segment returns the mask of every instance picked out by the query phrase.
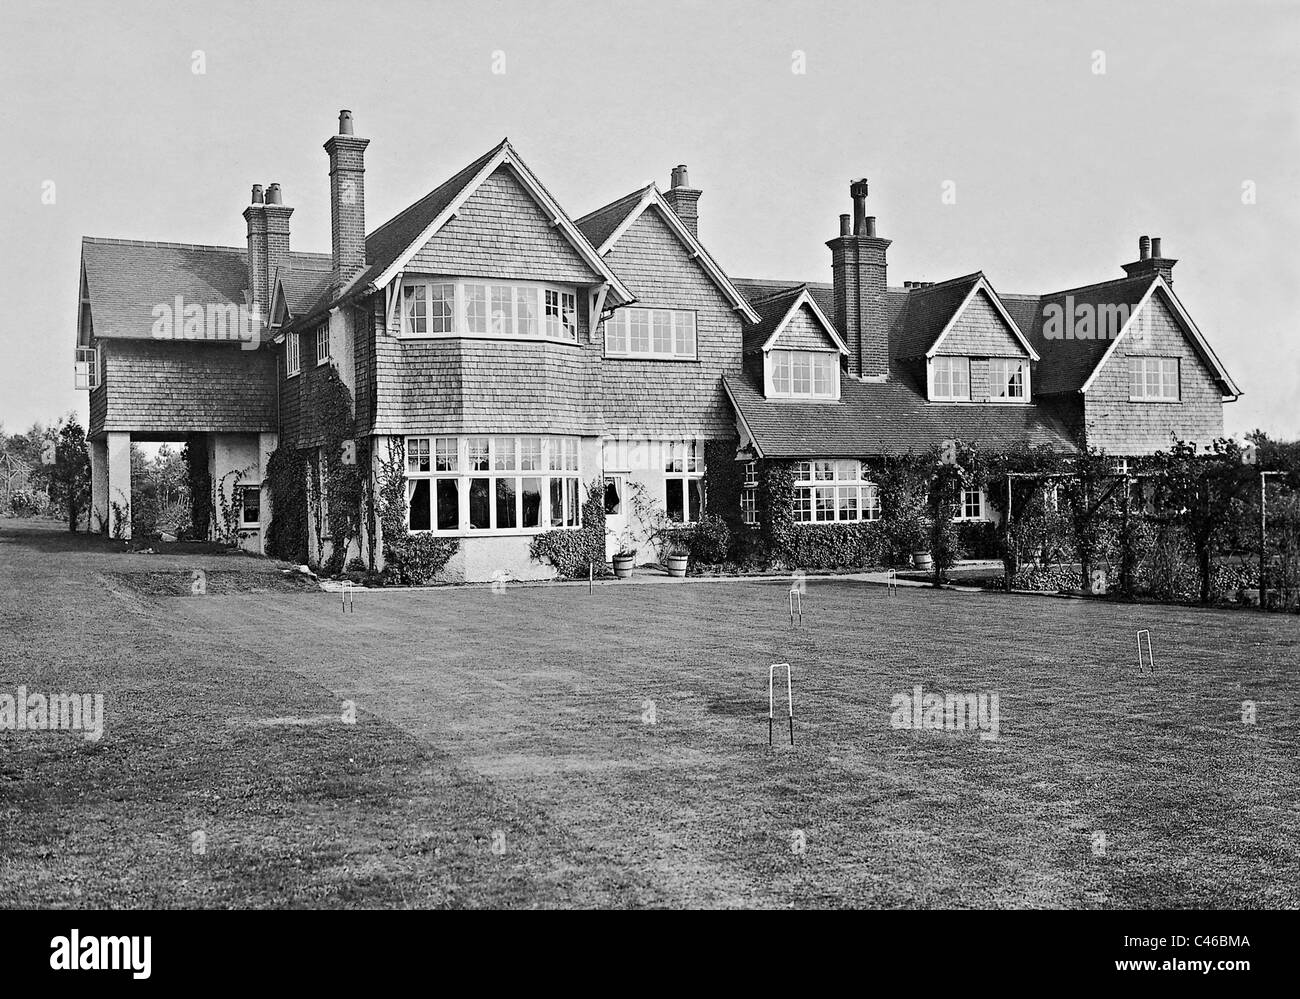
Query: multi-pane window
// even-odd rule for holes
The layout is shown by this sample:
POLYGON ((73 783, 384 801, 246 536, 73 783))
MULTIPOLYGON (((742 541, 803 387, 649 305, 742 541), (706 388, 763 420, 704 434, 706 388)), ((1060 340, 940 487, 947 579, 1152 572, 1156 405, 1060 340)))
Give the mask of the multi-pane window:
POLYGON ((748 525, 758 525, 757 500, 758 486, 757 461, 747 461, 744 466, 744 473, 740 500, 742 517, 742 522, 748 525))
POLYGON ((491 336, 534 338, 541 336, 576 343, 578 319, 576 291, 535 284, 509 284, 467 280, 458 282, 410 283, 403 286, 403 334, 410 336, 448 335, 491 336))
POLYGON ((300 373, 300 346, 298 333, 287 333, 285 343, 286 365, 286 376, 294 376, 300 373))
POLYGON ((960 492, 954 511, 954 520, 984 520, 984 493, 979 487, 963 487, 960 492))
POLYGON ((932 399, 952 401, 956 400, 967 401, 970 397, 969 358, 963 357, 951 357, 939 356, 932 360, 932 399))
POLYGON ((674 359, 694 359, 696 355, 696 316, 694 312, 662 309, 624 308, 618 310, 605 324, 605 354, 611 357, 640 357, 674 359))
POLYGON ((665 506, 669 520, 680 523, 695 523, 699 520, 703 503, 703 476, 704 468, 701 450, 695 441, 666 442, 663 446, 665 481, 665 506))
POLYGON ((323 323, 315 330, 316 361, 317 365, 323 364, 329 361, 330 357, 329 332, 329 327, 328 323, 323 323))
POLYGON ((1015 358, 990 358, 989 363, 989 391, 992 399, 1026 399, 1025 376, 1025 361, 1015 358))
POLYGON ((242 527, 257 527, 260 522, 260 485, 242 485, 240 489, 240 521, 242 527))
POLYGON ((580 526, 578 441, 573 438, 530 436, 477 436, 473 437, 411 437, 406 439, 408 518, 410 530, 511 532, 580 526))
POLYGON ((783 396, 801 396, 815 398, 837 398, 839 393, 838 371, 838 353, 822 351, 771 350, 769 362, 771 373, 770 395, 783 396))
POLYGON ((1130 356, 1128 360, 1130 385, 1130 399, 1136 401, 1179 401, 1179 362, 1178 358, 1130 356))
POLYGON ((794 505, 795 522, 820 523, 872 521, 880 518, 880 502, 876 484, 866 479, 866 471, 860 462, 852 460, 820 460, 801 462, 796 466, 794 505))

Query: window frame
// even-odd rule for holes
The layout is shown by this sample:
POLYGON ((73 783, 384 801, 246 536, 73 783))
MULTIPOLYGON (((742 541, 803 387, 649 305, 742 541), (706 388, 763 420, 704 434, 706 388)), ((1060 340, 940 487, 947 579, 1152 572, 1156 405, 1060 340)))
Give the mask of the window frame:
POLYGON ((638 306, 619 307, 603 324, 603 356, 612 359, 690 361, 698 361, 698 311, 658 307, 638 306), (647 350, 633 350, 632 325, 634 313, 639 320, 644 313, 647 350), (656 319, 666 319, 669 349, 665 351, 655 351, 656 319), (689 352, 678 349, 678 344, 686 342, 686 331, 689 326, 689 352), (621 342, 624 346, 620 349, 611 346, 611 342, 621 342))
POLYGON ((962 486, 958 493, 952 518, 953 522, 977 522, 986 520, 987 499, 984 488, 976 486, 962 486), (974 514, 969 513, 970 507, 969 499, 972 492, 975 496, 978 512, 974 514))
POLYGON ((404 436, 406 496, 405 525, 411 533, 450 537, 486 537, 531 536, 551 530, 578 530, 582 525, 581 438, 563 435, 529 434, 413 434, 404 436), (456 527, 439 528, 438 481, 454 481, 456 500, 456 527), (428 481, 429 528, 411 527, 411 506, 420 482, 428 481), (487 480, 487 527, 471 526, 471 499, 476 482, 487 480), (526 482, 537 480, 537 524, 524 527, 526 482), (513 525, 497 526, 502 513, 499 503, 502 493, 502 482, 513 487, 513 525), (559 523, 553 500, 559 491, 559 523))
POLYGON ((740 497, 741 519, 744 525, 752 527, 758 526, 758 484, 757 461, 752 459, 743 462, 742 475, 742 484, 740 497))
POLYGON ((770 398, 815 401, 839 401, 841 394, 839 351, 835 349, 774 347, 764 352, 764 379, 765 397, 770 398), (817 392, 817 359, 828 359, 832 381, 830 391, 823 393, 817 392), (807 358, 807 381, 809 392, 795 391, 795 362, 798 357, 807 358), (782 390, 778 384, 778 379, 785 365, 780 362, 788 358, 788 373, 785 379, 788 389, 782 390))
MULTIPOLYGON (((931 401, 954 402, 971 402, 970 357, 965 355, 938 355, 930 359, 928 366, 929 378, 929 397, 931 401), (940 395, 938 389, 939 385, 940 365, 947 367, 958 363, 964 369, 965 395, 950 394, 940 395)), ((953 381, 951 370, 946 378, 951 389, 953 381)))
POLYGON ((260 515, 262 506, 261 498, 262 482, 249 483, 242 481, 239 485, 240 495, 239 512, 239 530, 262 530, 262 524, 260 515), (255 490, 258 494, 258 505, 259 517, 257 521, 250 522, 245 519, 246 504, 243 499, 243 494, 249 490, 255 490))
POLYGON ((881 519, 882 513, 878 483, 868 477, 868 469, 860 460, 839 458, 835 459, 812 459, 796 463, 794 477, 793 522, 797 525, 821 525, 839 523, 871 523, 881 519), (849 508, 844 494, 854 489, 852 516, 840 516, 842 510, 847 512, 849 508), (825 512, 828 502, 830 517, 819 515, 825 512), (847 466, 857 466, 852 471, 847 466), (801 516, 806 511, 807 517, 801 516))
POLYGON ((1158 355, 1143 355, 1129 354, 1128 358, 1129 402, 1176 404, 1181 402, 1181 358, 1176 356, 1158 355), (1156 374, 1161 394, 1151 396, 1148 391, 1151 376, 1150 367, 1153 362, 1156 366, 1156 374), (1143 390, 1142 394, 1134 394, 1134 367, 1135 361, 1140 367, 1143 390), (1173 395, 1164 394, 1168 376, 1172 378, 1173 395), (1166 370, 1166 365, 1172 365, 1171 377, 1166 370))
POLYGON ((579 343, 580 297, 578 287, 537 281, 461 275, 457 276, 434 276, 403 279, 400 292, 399 337, 408 340, 448 339, 523 340, 575 345, 579 343), (498 333, 493 304, 503 289, 507 290, 505 298, 510 310, 507 328, 498 333), (423 288, 423 317, 408 316, 407 293, 423 288), (548 302, 554 297, 553 322, 548 321, 548 302), (413 319, 424 322, 424 331, 411 329, 413 319), (482 329, 471 329, 471 318, 482 323, 482 329), (450 329, 434 329, 449 324, 450 329), (482 308, 481 318, 478 313, 479 304, 482 308))
POLYGON ((316 366, 328 363, 331 359, 329 337, 329 323, 325 322, 316 327, 315 333, 316 353, 316 366), (321 351, 322 337, 324 342, 324 352, 321 351))
POLYGON ((703 485, 705 469, 704 448, 701 441, 693 439, 663 441, 661 445, 659 466, 662 472, 664 509, 670 522, 676 527, 686 527, 698 524, 699 520, 690 520, 690 503, 693 489, 698 493, 698 514, 701 519, 705 515, 703 485), (670 482, 681 482, 682 517, 680 521, 673 519, 669 508, 668 495, 670 482))
POLYGON ((988 358, 988 378, 990 394, 987 401, 1002 404, 1021 404, 1030 402, 1030 366, 1027 358, 1002 356, 988 358), (995 369, 1008 370, 1011 365, 1019 365, 1021 395, 994 395, 993 390, 995 385, 1004 384, 1010 379, 1009 373, 1006 377, 995 376, 995 369))
POLYGON ((298 376, 301 372, 301 361, 299 333, 289 331, 286 335, 285 346, 285 362, 286 378, 298 376))

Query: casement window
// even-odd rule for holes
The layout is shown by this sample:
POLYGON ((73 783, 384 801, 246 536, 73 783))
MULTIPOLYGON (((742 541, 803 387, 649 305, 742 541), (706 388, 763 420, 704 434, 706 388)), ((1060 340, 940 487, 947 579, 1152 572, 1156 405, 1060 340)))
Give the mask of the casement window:
POLYGON ((105 381, 106 367, 106 359, 101 369, 101 357, 106 358, 97 349, 78 347, 75 354, 74 369, 74 388, 80 390, 93 390, 105 381))
POLYGON ((742 489, 740 499, 742 522, 747 525, 754 526, 758 524, 757 504, 758 482, 756 461, 747 461, 744 466, 742 489))
POLYGON ((989 394, 991 399, 1014 400, 1024 400, 1027 396, 1026 386, 1027 364, 1020 358, 990 358, 989 363, 989 394))
POLYGON ((577 342, 577 291, 532 283, 526 284, 462 280, 454 282, 404 282, 402 333, 410 337, 463 335, 467 336, 551 339, 566 342, 577 342))
POLYGON ((678 523, 693 524, 699 521, 703 503, 703 479, 704 467, 701 449, 695 441, 667 442, 663 445, 665 507, 669 520, 678 523))
POLYGON ((982 489, 977 487, 966 487, 961 490, 955 506, 953 519, 959 521, 984 520, 984 494, 982 489))
POLYGON ((285 343, 286 371, 286 377, 297 376, 300 372, 300 346, 298 333, 287 333, 285 343))
POLYGON ((240 527, 258 528, 260 522, 260 495, 261 489, 260 485, 240 485, 240 527))
POLYGON ((782 397, 839 398, 839 354, 829 351, 775 350, 769 351, 766 363, 769 370, 767 395, 782 397))
POLYGON ((820 460, 801 462, 796 466, 794 502, 794 521, 804 523, 825 523, 873 521, 879 519, 881 511, 877 485, 866 479, 866 471, 860 462, 852 460, 820 460))
POLYGON ((410 437, 406 439, 408 524, 411 531, 495 533, 530 533, 552 528, 577 528, 580 524, 578 439, 574 438, 530 436, 472 436, 468 437, 410 437))
POLYGON ((943 401, 968 401, 970 397, 969 359, 965 357, 952 357, 940 356, 932 359, 931 364, 932 378, 931 399, 943 401))
POLYGON ((328 323, 323 323, 315 330, 316 360, 316 365, 327 363, 330 359, 329 328, 328 323))
POLYGON ((605 356, 610 357, 692 360, 696 359, 696 313, 689 311, 627 307, 620 309, 605 322, 605 356))
POLYGON ((1178 358, 1131 356, 1128 358, 1130 389, 1130 401, 1147 401, 1178 402, 1180 397, 1179 376, 1179 362, 1178 358))

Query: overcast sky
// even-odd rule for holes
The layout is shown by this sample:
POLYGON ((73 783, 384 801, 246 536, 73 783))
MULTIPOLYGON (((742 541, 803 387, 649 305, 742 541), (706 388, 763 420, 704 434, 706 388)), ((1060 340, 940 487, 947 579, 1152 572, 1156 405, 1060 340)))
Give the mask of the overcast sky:
POLYGON ((1178 258, 1174 288, 1246 394, 1225 409, 1228 431, 1300 435, 1300 3, 727 2, 565 3, 544 0, 462 3, 40 3, 6 0, 0 8, 0 243, 0 418, 9 432, 74 409, 86 422, 86 394, 71 389, 81 235, 244 246, 243 212, 252 183, 282 183, 295 249, 330 251, 326 138, 336 130, 338 109, 353 109, 357 134, 372 139, 366 155, 367 222, 373 229, 506 136, 574 218, 652 180, 667 188, 671 166, 685 162, 701 199, 701 238, 732 276, 829 280, 829 249, 853 176, 870 178, 869 209, 888 238, 890 285, 984 271, 1000 292, 1042 292, 1120 276, 1142 233, 1163 237, 1165 255, 1178 258), (495 52, 505 53, 505 74, 492 74, 495 52), (955 184, 956 204, 943 203, 944 182, 955 184), (1255 204, 1242 203, 1245 182, 1254 184, 1255 204), (791 72, 803 52, 807 73, 791 72), (54 204, 41 201, 52 180, 54 204))

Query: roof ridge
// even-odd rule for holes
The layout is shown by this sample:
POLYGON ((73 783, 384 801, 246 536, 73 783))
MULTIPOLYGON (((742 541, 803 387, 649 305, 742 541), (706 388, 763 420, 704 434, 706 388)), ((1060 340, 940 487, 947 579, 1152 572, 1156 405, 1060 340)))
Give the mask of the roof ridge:
MULTIPOLYGON (((508 138, 502 140, 486 152, 475 159, 442 182, 438 184, 377 227, 364 237, 367 242, 387 228, 400 220, 416 209, 438 192, 466 174, 471 175, 485 163, 509 144, 508 138)), ((467 177, 461 183, 462 188, 471 178, 467 177)))
POLYGON ((653 184, 647 184, 604 205, 587 213, 580 217, 573 220, 575 225, 579 225, 588 220, 611 210, 633 199, 640 199, 653 184))
POLYGON ((1159 275, 1155 272, 1146 275, 1126 276, 1074 287, 1048 292, 1036 296, 1040 299, 1080 291, 1089 290, 1107 285, 1135 281, 1154 281, 1159 275))
POLYGON ((904 288, 899 290, 917 292, 924 292, 942 288, 955 284, 973 279, 986 278, 982 270, 976 270, 978 271, 944 280, 944 281, 926 284, 921 287, 914 287, 910 289, 904 288))
POLYGON ((163 241, 125 239, 121 238, 82 236, 83 244, 89 243, 99 245, 124 245, 141 247, 179 249, 225 251, 247 253, 247 247, 240 247, 209 244, 193 244, 163 241))

